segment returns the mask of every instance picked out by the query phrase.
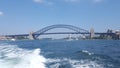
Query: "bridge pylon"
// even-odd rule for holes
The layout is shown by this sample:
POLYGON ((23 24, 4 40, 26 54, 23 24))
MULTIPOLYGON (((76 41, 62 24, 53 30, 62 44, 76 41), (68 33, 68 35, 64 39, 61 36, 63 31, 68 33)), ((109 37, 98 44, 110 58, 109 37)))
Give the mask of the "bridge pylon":
POLYGON ((34 40, 35 39, 33 35, 34 32, 30 32, 29 35, 29 40, 34 40))
POLYGON ((91 28, 90 31, 90 38, 93 39, 95 35, 94 30, 94 28, 91 28))
POLYGON ((120 30, 116 31, 115 30, 115 34, 118 40, 119 38, 120 40, 120 30))

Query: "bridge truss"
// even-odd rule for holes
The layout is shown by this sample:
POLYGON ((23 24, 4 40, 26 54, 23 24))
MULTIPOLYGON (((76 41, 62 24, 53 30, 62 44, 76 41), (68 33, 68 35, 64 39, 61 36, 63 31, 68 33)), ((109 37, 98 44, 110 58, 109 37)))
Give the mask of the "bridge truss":
MULTIPOLYGON (((47 34, 46 33, 47 31, 57 28, 64 28, 69 29, 75 31, 74 33, 72 31, 71 34, 90 34, 89 33, 89 31, 75 26, 70 25, 58 24, 56 25, 54 25, 48 26, 35 32, 34 33, 34 37, 36 38, 40 36, 41 35, 47 34)), ((63 33, 57 32, 59 33, 47 33, 50 34, 66 34, 68 33, 66 32, 61 32, 63 33)), ((69 32, 68 32, 69 35, 71 33, 69 32)))

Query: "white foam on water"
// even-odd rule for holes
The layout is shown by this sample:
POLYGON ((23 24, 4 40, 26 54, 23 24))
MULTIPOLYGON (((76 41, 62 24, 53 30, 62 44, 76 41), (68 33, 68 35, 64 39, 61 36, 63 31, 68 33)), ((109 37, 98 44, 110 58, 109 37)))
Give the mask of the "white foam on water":
MULTIPOLYGON (((44 58, 40 53, 42 51, 38 48, 39 49, 29 50, 28 50, 17 47, 17 45, 10 45, 6 44, 2 45, 0 43, 0 68, 62 68, 59 66, 67 66, 64 68, 103 68, 105 67, 101 64, 99 64, 95 61, 85 60, 75 60, 67 58, 60 58, 54 59, 48 58, 49 59, 44 58), (48 64, 48 67, 46 67, 45 63, 48 64)), ((89 52, 87 51, 83 51, 85 50, 81 51, 89 54, 89 52)))
POLYGON ((93 55, 95 53, 92 53, 86 50, 82 50, 83 53, 87 53, 89 55, 93 55))
POLYGON ((46 68, 45 64, 43 64, 47 61, 46 60, 41 54, 40 56, 40 49, 28 50, 20 48, 15 45, 0 45, 0 68, 46 68))
POLYGON ((71 68, 103 68, 105 67, 101 65, 103 64, 98 64, 94 61, 84 60, 75 60, 64 58, 62 59, 48 59, 47 62, 49 65, 50 63, 52 64, 48 67, 53 68, 60 68, 60 66, 64 65, 62 66, 67 65, 69 65, 64 68, 69 68, 67 67, 71 68), (64 62, 65 62, 65 63, 64 64, 64 62))

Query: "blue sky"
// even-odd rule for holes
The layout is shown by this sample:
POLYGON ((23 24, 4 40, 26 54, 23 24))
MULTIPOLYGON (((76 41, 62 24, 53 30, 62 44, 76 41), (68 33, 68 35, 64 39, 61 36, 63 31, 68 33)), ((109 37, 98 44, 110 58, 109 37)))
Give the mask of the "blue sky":
POLYGON ((28 33, 31 31, 37 31, 42 28, 50 25, 57 24, 67 24, 72 25, 88 30, 92 27, 98 32, 103 32, 107 30, 108 29, 114 29, 112 30, 120 29, 120 0, 0 0, 0 35, 7 34, 17 34, 28 33))

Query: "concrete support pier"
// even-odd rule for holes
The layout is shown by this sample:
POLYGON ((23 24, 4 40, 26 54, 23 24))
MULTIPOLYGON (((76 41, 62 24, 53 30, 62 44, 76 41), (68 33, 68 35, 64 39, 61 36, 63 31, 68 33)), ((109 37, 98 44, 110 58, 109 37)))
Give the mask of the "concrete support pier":
POLYGON ((94 29, 92 27, 90 30, 90 38, 93 39, 95 34, 94 31, 94 29))
POLYGON ((118 35, 120 40, 120 33, 118 35))
POLYGON ((34 40, 35 39, 33 35, 34 32, 30 32, 29 35, 29 40, 34 40))

